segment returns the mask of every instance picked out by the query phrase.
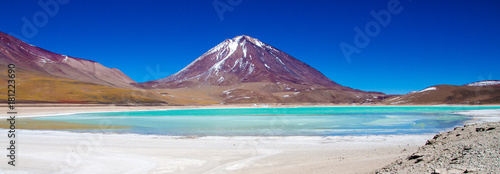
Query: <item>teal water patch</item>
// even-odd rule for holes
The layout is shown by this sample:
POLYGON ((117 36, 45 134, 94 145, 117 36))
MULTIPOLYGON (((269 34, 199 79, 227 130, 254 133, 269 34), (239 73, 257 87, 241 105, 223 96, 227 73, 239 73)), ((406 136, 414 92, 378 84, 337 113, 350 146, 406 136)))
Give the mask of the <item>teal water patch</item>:
POLYGON ((444 106, 442 107, 310 107, 288 108, 252 108, 230 109, 190 109, 155 111, 115 112, 79 114, 59 116, 34 118, 39 120, 60 121, 75 123, 99 124, 105 121, 116 126, 126 126, 131 128, 114 130, 76 130, 82 132, 103 132, 149 134, 161 135, 198 136, 319 136, 342 135, 365 135, 437 133, 463 124, 470 117, 451 113, 466 110, 491 109, 500 109, 500 107, 489 106, 457 107, 444 106))

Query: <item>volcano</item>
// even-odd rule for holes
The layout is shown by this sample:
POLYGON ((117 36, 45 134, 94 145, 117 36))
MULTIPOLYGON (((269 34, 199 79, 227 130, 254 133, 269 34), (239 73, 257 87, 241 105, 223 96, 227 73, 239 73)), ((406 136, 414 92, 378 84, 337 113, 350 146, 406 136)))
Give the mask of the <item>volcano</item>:
POLYGON ((246 35, 242 35, 224 41, 211 49, 196 59, 184 68, 178 72, 165 78, 138 84, 140 87, 151 89, 175 89, 179 88, 198 89, 226 89, 228 90, 215 92, 226 101, 238 99, 238 101, 246 101, 257 98, 254 102, 288 102, 292 101, 301 102, 361 102, 367 99, 370 101, 384 94, 371 92, 367 92, 342 86, 328 78, 319 71, 299 60, 276 48, 257 39, 246 35))
POLYGON ((232 39, 227 39, 204 54, 183 69, 176 73, 163 79, 147 82, 153 86, 150 87, 183 87, 189 84, 194 85, 204 85, 227 86, 242 83, 255 82, 288 83, 315 86, 333 87, 340 86, 325 76, 319 71, 270 45, 269 45, 249 36, 238 36, 232 39))

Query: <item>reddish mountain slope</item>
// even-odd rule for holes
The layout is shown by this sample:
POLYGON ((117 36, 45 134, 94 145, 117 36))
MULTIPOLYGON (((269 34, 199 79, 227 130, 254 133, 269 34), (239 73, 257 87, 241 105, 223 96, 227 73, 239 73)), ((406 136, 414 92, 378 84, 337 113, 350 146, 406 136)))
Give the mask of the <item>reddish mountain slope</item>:
MULTIPOLYGON (((57 54, 45 50, 31 45, 4 33, 0 32, 0 71, 6 72, 8 64, 15 64, 15 78, 16 102, 19 103, 119 103, 165 103, 165 98, 158 96, 155 91, 149 91, 130 89, 135 87, 131 85, 134 81, 117 69, 108 68, 96 62, 57 54)), ((7 88, 7 83, 4 85, 0 86, 0 94, 6 96, 7 88)), ((0 79, 6 82, 8 77, 6 75, 0 77, 0 79)), ((6 103, 6 97, 0 100, 6 103)))
POLYGON ((420 91, 415 91, 405 95, 397 96, 389 98, 383 101, 386 104, 404 104, 408 105, 417 104, 489 104, 500 103, 500 81, 481 81, 459 86, 453 85, 442 85, 432 86, 427 88, 420 91))
POLYGON ((194 90, 199 90, 203 88, 212 90, 208 91, 212 97, 225 103, 274 102, 302 102, 345 103, 376 102, 379 96, 385 96, 381 93, 370 93, 342 86, 329 79, 317 70, 272 46, 262 42, 257 39, 243 35, 232 39, 228 39, 211 49, 178 72, 165 78, 153 81, 142 83, 136 85, 144 88, 155 89, 169 89, 186 88, 194 90))
POLYGON ((11 63, 15 64, 17 68, 23 69, 35 72, 44 73, 60 77, 97 84, 109 86, 130 88, 131 87, 130 83, 136 83, 133 80, 119 70, 114 68, 108 68, 96 62, 53 53, 26 43, 18 39, 4 33, 0 32, 0 63, 5 65, 11 63))
POLYGON ((309 85, 315 85, 331 87, 339 85, 327 78, 320 72, 306 64, 279 50, 254 38, 247 36, 239 36, 232 39, 227 39, 198 58, 186 67, 177 73, 166 78, 150 82, 149 83, 158 85, 169 84, 181 84, 187 81, 194 80, 198 83, 223 86, 249 82, 272 82, 291 83, 309 85))

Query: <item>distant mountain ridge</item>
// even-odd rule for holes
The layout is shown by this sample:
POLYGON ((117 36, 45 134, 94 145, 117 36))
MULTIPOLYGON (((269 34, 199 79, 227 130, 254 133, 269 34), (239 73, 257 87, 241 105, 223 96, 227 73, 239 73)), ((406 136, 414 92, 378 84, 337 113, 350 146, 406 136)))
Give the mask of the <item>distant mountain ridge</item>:
POLYGON ((425 104, 491 104, 500 103, 500 81, 496 80, 487 80, 485 81, 480 81, 467 84, 463 85, 438 85, 429 87, 424 89, 420 91, 414 91, 409 93, 405 95, 397 96, 386 99, 383 103, 388 104, 404 105, 425 104))
POLYGON ((500 86, 500 80, 486 80, 484 81, 480 81, 472 83, 467 84, 464 86, 500 86))
MULTIPOLYGON (((0 71, 5 72, 8 64, 15 64, 15 77, 16 103, 76 103, 80 104, 97 103, 113 103, 117 104, 132 103, 165 103, 164 99, 148 91, 140 91, 130 83, 136 82, 130 78, 119 70, 114 68, 108 68, 97 62, 58 54, 36 47, 4 33, 0 32, 0 66, 0 71)), ((7 85, 2 85, 0 93, 7 92, 7 85)), ((0 77, 3 80, 7 80, 7 75, 0 77)), ((6 101, 6 99, 0 99, 0 101, 6 101)))
POLYGON ((134 87, 130 84, 136 82, 116 68, 108 68, 94 61, 76 58, 51 52, 34 46, 24 42, 14 37, 1 32, 0 33, 0 64, 7 64, 14 63, 19 68, 41 73, 45 73, 59 77, 77 80, 92 83, 109 86, 129 88, 134 87))

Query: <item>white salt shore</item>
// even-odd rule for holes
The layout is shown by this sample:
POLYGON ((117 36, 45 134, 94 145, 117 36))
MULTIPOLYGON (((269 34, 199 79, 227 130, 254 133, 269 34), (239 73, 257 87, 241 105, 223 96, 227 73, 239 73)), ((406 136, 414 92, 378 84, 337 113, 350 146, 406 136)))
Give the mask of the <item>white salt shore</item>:
POLYGON ((466 124, 482 123, 489 122, 496 122, 500 121, 500 110, 496 109, 492 109, 488 110, 471 110, 467 111, 457 112, 455 114, 465 115, 472 116, 472 120, 466 121, 465 125, 466 124))
MULTIPOLYGON (((196 138, 190 137, 146 135, 127 134, 78 133, 59 131, 17 130, 16 149, 16 167, 8 165, 7 150, 4 149, 4 157, 0 158, 0 173, 147 173, 365 173, 384 166, 401 157, 406 157, 415 151, 420 146, 424 145, 427 139, 433 138, 434 134, 414 135, 347 136, 309 137, 296 136, 286 137, 200 137, 196 138)), ((500 120, 500 110, 476 110, 458 113, 474 116, 473 122, 482 122, 494 120, 500 120)), ((1 136, 0 142, 4 148, 8 146, 7 136, 1 136)), ((7 129, 0 129, 7 134, 7 129)))
MULTIPOLYGON (((17 141, 18 154, 15 167, 7 165, 7 157, 1 158, 0 173, 313 173, 327 173, 332 171, 352 173, 361 172, 368 172, 376 168, 383 167, 387 162, 408 154, 434 135, 356 136, 312 137, 203 137, 197 138, 166 136, 123 134, 105 134, 75 133, 59 131, 45 131, 19 130, 17 141)), ((4 128, 1 132, 7 132, 4 128)))

